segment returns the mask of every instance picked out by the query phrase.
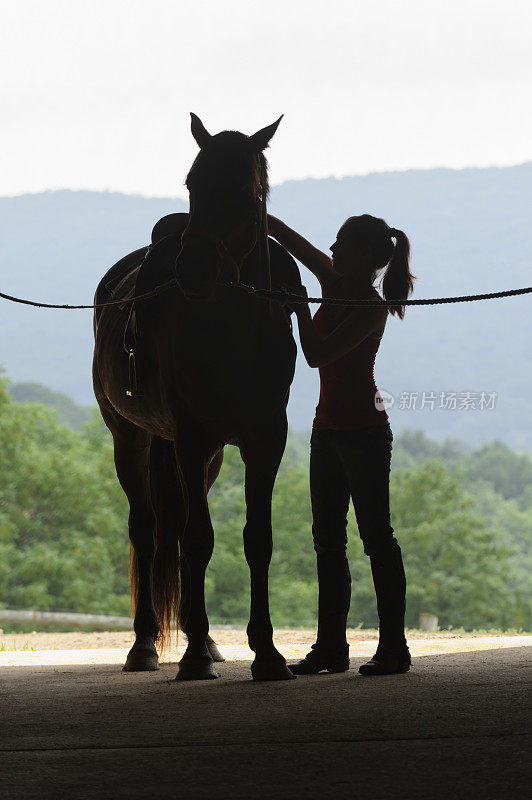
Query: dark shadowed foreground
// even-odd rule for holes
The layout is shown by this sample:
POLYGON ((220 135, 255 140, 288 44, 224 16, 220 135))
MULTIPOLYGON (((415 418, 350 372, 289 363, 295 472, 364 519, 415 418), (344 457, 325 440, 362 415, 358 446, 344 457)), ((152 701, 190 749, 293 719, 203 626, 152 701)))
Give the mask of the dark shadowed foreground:
MULTIPOLYGON (((524 637, 495 642, 490 649, 472 639, 448 647, 435 639, 428 642, 412 642, 413 668, 409 674, 371 679, 356 673, 374 642, 353 642, 350 673, 313 676, 288 682, 256 683, 250 680, 249 664, 237 646, 226 646, 227 661, 219 665, 220 681, 186 683, 174 681, 175 663, 162 663, 160 672, 122 673, 119 666, 123 651, 115 651, 117 663, 79 666, 79 652, 72 651, 72 664, 61 650, 53 666, 38 666, 40 653, 3 653, 0 671, 3 723, 0 729, 3 798, 67 797, 72 798, 363 798, 494 798, 518 797, 531 779, 526 774, 530 744, 526 726, 525 687, 530 674, 531 650, 524 637)), ((296 647, 284 646, 283 651, 289 657, 296 647)))

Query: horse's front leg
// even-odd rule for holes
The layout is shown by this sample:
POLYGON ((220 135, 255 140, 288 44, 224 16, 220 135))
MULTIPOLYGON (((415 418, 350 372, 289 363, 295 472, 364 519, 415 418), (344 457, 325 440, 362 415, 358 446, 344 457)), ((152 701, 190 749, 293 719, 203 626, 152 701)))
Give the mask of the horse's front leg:
POLYGON ((275 479, 285 446, 287 428, 285 416, 283 421, 267 430, 257 431, 242 441, 241 452, 246 468, 245 486, 246 498, 246 524, 244 530, 244 546, 246 559, 250 569, 251 585, 251 612, 247 630, 249 645, 256 655, 251 668, 253 679, 258 681, 291 679, 295 677, 288 668, 284 658, 273 645, 273 629, 270 617, 268 591, 268 575, 272 552, 271 502, 275 479))
MULTIPOLYGON (((209 492, 220 472, 223 462, 224 452, 223 449, 214 454, 208 467, 207 474, 207 493, 209 492)), ((224 662, 225 660, 213 638, 207 634, 207 647, 214 662, 224 662)), ((181 595, 182 605, 186 607, 188 601, 186 597, 186 592, 187 588, 184 582, 181 583, 181 595)))
POLYGON ((213 552, 214 535, 207 502, 207 467, 208 461, 189 448, 176 446, 177 461, 187 503, 187 520, 181 544, 181 572, 183 605, 181 611, 182 621, 181 626, 187 637, 188 646, 180 662, 176 680, 197 680, 218 678, 209 646, 209 626, 205 604, 205 572, 213 552))

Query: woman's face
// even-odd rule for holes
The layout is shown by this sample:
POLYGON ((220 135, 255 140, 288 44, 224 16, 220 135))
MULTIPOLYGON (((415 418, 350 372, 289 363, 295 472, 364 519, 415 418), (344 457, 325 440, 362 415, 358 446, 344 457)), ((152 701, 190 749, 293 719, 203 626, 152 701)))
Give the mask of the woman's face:
MULTIPOLYGON (((329 248, 332 254, 333 266, 336 271, 342 274, 351 273, 357 271, 357 267, 360 257, 364 255, 357 243, 356 233, 351 232, 349 236, 345 228, 340 228, 337 235, 336 240, 329 248)), ((366 251, 367 247, 362 249, 366 251)))

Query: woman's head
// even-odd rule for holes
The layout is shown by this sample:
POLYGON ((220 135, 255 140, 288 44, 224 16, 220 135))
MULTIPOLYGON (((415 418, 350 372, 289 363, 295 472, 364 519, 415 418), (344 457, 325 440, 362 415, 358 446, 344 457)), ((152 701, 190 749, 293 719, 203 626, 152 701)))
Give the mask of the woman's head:
MULTIPOLYGON (((408 238, 402 231, 390 228, 383 219, 365 214, 348 218, 338 232, 336 241, 330 248, 333 255, 334 270, 343 275, 355 276, 363 282, 368 281, 372 286, 379 271, 387 267, 381 280, 383 294, 386 300, 406 300, 412 291, 415 276, 411 274, 409 268, 410 246, 408 238)), ((404 306, 390 308, 390 313, 396 314, 402 319, 404 315, 404 306)))

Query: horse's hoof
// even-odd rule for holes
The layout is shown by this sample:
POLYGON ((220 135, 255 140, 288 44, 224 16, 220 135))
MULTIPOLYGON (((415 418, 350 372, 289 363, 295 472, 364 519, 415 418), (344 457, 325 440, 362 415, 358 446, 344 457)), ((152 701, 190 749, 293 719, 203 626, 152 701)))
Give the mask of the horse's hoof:
POLYGON ((132 672, 141 671, 154 671, 159 669, 158 656, 156 652, 150 650, 136 649, 132 649, 128 654, 123 670, 132 672))
POLYGON ((181 681, 204 680, 219 679, 219 674, 215 671, 213 660, 210 656, 201 656, 199 657, 193 657, 183 658, 179 664, 179 669, 175 680, 181 681))
POLYGON ((252 677, 254 681, 270 681, 291 680, 297 678, 290 670, 284 660, 280 661, 279 659, 258 661, 255 659, 251 666, 252 677))
POLYGON ((213 661, 218 663, 226 661, 222 655, 217 646, 216 642, 209 637, 206 643, 210 654, 213 661))

